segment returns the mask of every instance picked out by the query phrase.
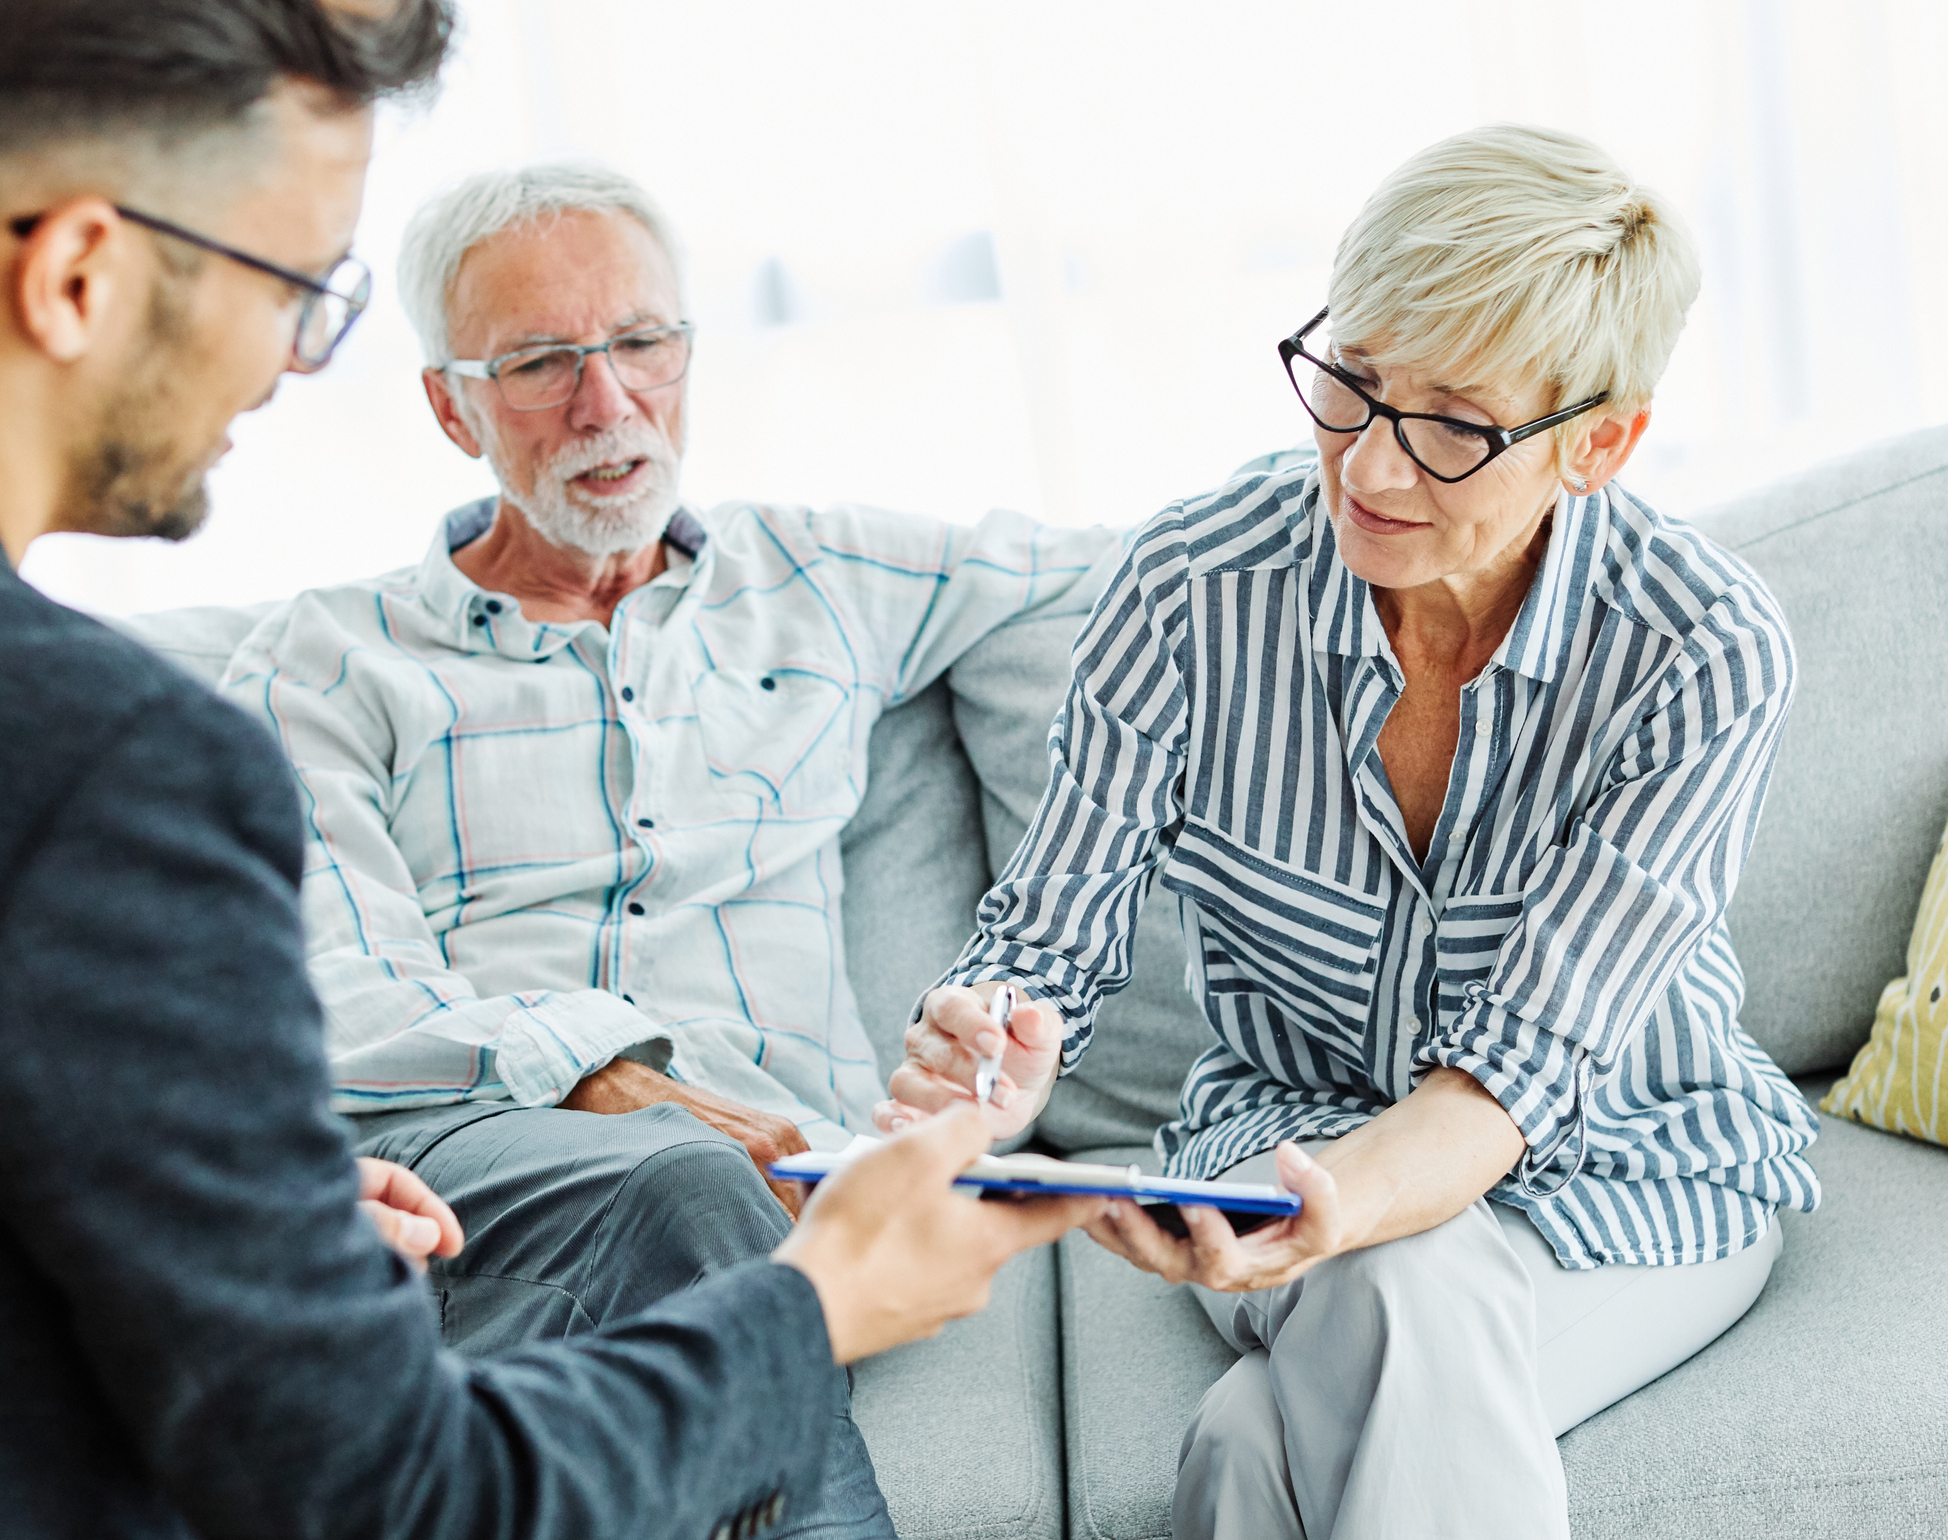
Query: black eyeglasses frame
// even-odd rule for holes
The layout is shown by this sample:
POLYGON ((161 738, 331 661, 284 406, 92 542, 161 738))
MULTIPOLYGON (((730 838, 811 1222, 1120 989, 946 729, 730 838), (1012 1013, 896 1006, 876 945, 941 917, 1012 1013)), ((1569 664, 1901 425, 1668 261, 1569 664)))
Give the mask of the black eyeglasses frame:
MULTIPOLYGON (((118 204, 112 205, 118 215, 132 223, 218 255, 292 285, 307 293, 294 337, 293 356, 300 372, 317 372, 327 364, 369 302, 370 271, 350 256, 341 260, 339 266, 356 266, 360 276, 351 293, 340 291, 308 275, 241 250, 173 222, 118 204), (324 298, 335 299, 347 305, 347 316, 315 359, 300 352, 297 340, 302 338, 313 307, 324 298)), ((14 217, 7 226, 16 237, 26 239, 46 215, 38 213, 14 217)))
POLYGON ((1326 433, 1362 434, 1377 415, 1390 421, 1401 449, 1426 474, 1447 485, 1469 478, 1517 444, 1607 402, 1607 391, 1581 402, 1515 428, 1478 424, 1436 414, 1402 412, 1374 398, 1340 368, 1314 355, 1305 348, 1306 338, 1328 317, 1329 307, 1321 309, 1306 325, 1277 345, 1286 374, 1308 415, 1326 433), (1488 446, 1488 452, 1476 466, 1458 476, 1445 476, 1427 466, 1414 452, 1405 435, 1404 422, 1408 420, 1430 421, 1480 437, 1488 446), (1366 404, 1369 417, 1356 428, 1343 428, 1323 422, 1313 409, 1295 373, 1292 360, 1296 356, 1332 376, 1366 404))

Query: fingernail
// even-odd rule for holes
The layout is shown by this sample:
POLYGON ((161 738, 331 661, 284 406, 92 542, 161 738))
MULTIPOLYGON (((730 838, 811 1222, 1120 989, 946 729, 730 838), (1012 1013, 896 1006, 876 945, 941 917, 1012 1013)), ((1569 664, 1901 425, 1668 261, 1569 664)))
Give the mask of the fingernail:
POLYGON ((1290 1151, 1295 1162, 1301 1170, 1310 1169, 1314 1163, 1310 1156, 1298 1144, 1290 1144, 1286 1146, 1290 1151))
POLYGON ((977 1047, 982 1054, 992 1056, 1000 1054, 1005 1049, 1005 1040, 999 1033, 987 1032, 979 1035, 977 1039, 977 1047))
POLYGON ((893 1132, 900 1132, 910 1126, 911 1120, 903 1116, 895 1116, 890 1123, 890 1127, 893 1132))
POLYGON ((991 1095, 991 1101, 993 1105, 1004 1108, 1008 1107, 1014 1098, 1014 1092, 1003 1086, 997 1085, 991 1095))
POLYGON ((438 1242, 439 1234, 438 1226, 433 1220, 418 1216, 408 1216, 405 1221, 404 1232, 407 1243, 417 1247, 425 1247, 429 1249, 438 1242))

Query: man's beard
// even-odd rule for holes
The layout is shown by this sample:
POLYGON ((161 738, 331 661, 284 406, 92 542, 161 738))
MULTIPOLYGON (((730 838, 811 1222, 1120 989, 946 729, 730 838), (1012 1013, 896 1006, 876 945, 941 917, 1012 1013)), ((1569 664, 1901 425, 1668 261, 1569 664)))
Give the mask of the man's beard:
POLYGON ((206 454, 186 463, 179 440, 181 382, 191 374, 182 355, 187 331, 175 283, 163 275, 152 292, 146 342, 129 374, 101 408, 93 431, 71 457, 64 500, 54 528, 113 537, 151 537, 181 542, 200 528, 208 514, 208 492, 203 469, 209 458, 206 454))
POLYGON ((566 448, 536 470, 532 487, 517 491, 504 473, 499 476, 505 498, 524 514, 532 528, 550 543, 598 558, 642 550, 661 538, 679 502, 678 461, 660 435, 641 429, 612 429, 566 448), (635 459, 644 460, 653 480, 648 488, 623 497, 605 498, 570 484, 573 478, 599 465, 635 459))

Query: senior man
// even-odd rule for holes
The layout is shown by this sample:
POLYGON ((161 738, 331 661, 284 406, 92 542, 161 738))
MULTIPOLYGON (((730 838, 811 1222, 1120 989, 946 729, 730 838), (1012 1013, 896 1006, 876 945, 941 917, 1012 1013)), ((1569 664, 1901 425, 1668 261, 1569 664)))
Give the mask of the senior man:
MULTIPOLYGON (((586 1329, 779 1243, 793 1197, 768 1194, 757 1164, 809 1144, 836 1148, 869 1123, 882 1083, 843 967, 839 835, 864 791, 868 734, 880 712, 925 687, 982 634, 1026 610, 1086 612, 1115 542, 1105 531, 1053 531, 1001 512, 970 529, 848 506, 822 512, 737 503, 699 514, 678 501, 690 340, 672 239, 639 186, 599 167, 551 166, 474 176, 422 208, 405 237, 400 287, 426 351, 425 391, 449 439, 492 465, 501 495, 450 514, 417 568, 301 596, 261 623, 231 664, 229 695, 267 715, 298 771, 311 828, 304 900, 313 977, 326 1009, 338 1109, 362 1119, 361 1151, 410 1165, 453 1205, 472 1240, 465 1256, 433 1264, 449 1343, 473 1350, 586 1329)), ((864 1447, 848 1428, 839 1485, 873 1491, 864 1447)))

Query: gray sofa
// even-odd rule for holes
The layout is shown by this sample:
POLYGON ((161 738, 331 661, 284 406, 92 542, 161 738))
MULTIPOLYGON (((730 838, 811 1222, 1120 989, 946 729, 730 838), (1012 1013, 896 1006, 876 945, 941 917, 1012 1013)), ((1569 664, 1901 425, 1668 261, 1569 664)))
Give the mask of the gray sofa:
MULTIPOLYGON (((1948 804, 1948 433, 1930 429, 1827 465, 1704 516, 1699 522, 1761 572, 1783 603, 1801 652, 1802 682, 1756 847, 1731 913, 1749 988, 1744 1025, 1815 1099, 1864 1039, 1881 985, 1900 972, 1911 919, 1948 804)), ((1584 1540, 1717 1536, 1933 1536, 1948 1533, 1948 1151, 1829 1119, 1812 1154, 1827 1195, 1818 1214, 1787 1217, 1786 1251, 1758 1305, 1714 1346, 1562 1439, 1575 1535, 1584 1540)), ((901 1536, 914 1540, 1140 1540, 1167 1536, 1178 1439, 1194 1405, 1233 1357, 1190 1298, 1075 1237, 1009 1265, 985 1314, 859 1366, 856 1404, 901 1536)), ((909 1005, 960 949, 978 897, 1019 836, 1042 788, 1045 728, 1064 685, 1069 638, 1057 624, 1021 623, 993 635, 927 693, 886 716, 873 733, 871 790, 844 841, 849 972, 886 1066, 895 1061, 909 1005)), ((1144 917, 1136 979, 1107 1008, 1091 1054, 1058 1088, 1035 1133, 1046 1148, 1087 1158, 1155 1163, 1149 1144, 1204 1036, 1186 993, 1173 906, 1156 904, 1144 917)), ((130 628, 204 674, 219 670, 250 612, 194 611, 143 618, 130 628)))

